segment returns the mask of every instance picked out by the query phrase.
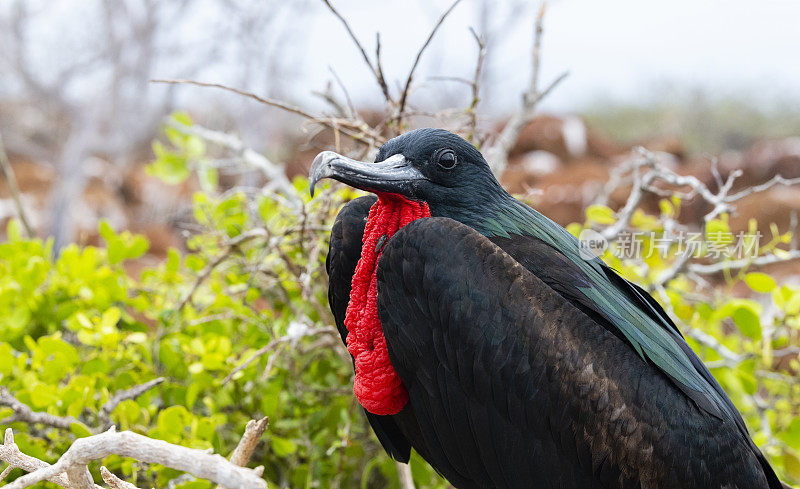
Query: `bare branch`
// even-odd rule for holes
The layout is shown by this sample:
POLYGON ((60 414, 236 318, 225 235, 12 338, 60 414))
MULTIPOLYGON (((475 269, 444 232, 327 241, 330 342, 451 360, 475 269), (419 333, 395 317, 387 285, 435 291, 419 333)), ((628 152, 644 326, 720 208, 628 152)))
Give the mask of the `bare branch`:
POLYGON ((380 65, 380 44, 379 39, 376 56, 376 65, 370 60, 365 49, 353 31, 348 22, 333 6, 329 0, 322 0, 332 13, 338 18, 345 28, 349 36, 360 52, 364 61, 372 72, 382 91, 387 102, 393 103, 389 90, 383 75, 382 69, 380 65))
MULTIPOLYGON (((0 447, 0 459, 8 463, 10 467, 19 468, 27 472, 33 472, 42 469, 52 467, 48 463, 22 453, 14 441, 13 431, 10 427, 5 430, 4 442, 0 447)), ((71 486, 66 474, 56 474, 45 479, 62 487, 70 488, 71 486)), ((96 489, 103 489, 99 486, 95 486, 96 489)))
POLYGON ((358 112, 354 105, 348 90, 336 72, 332 67, 329 67, 329 71, 330 71, 340 89, 344 95, 349 113, 349 117, 358 118, 358 112))
POLYGON ((246 360, 241 364, 233 369, 223 380, 221 384, 225 385, 239 372, 246 368, 257 359, 267 353, 273 351, 279 344, 290 342, 295 342, 305 336, 311 336, 321 334, 328 334, 338 336, 338 330, 333 327, 323 327, 319 328, 308 328, 302 335, 298 336, 286 335, 271 341, 263 347, 255 351, 253 355, 246 360))
POLYGON ((397 470, 401 489, 415 489, 413 478, 410 465, 403 463, 395 461, 395 465, 397 470))
POLYGON ((5 177, 10 194, 14 202, 20 222, 25 230, 27 237, 32 238, 35 234, 23 206, 19 189, 16 178, 10 163, 3 141, 2 134, 0 134, 0 166, 5 177))
POLYGON ((478 121, 477 118, 477 107, 480 101, 480 82, 486 55, 486 45, 485 38, 477 33, 472 27, 470 31, 477 44, 478 52, 475 71, 472 82, 470 83, 472 94, 472 99, 470 105, 467 110, 469 117, 469 131, 466 139, 473 143, 476 137, 478 121))
POLYGON ((121 402, 130 399, 134 399, 161 383, 165 381, 165 377, 160 377, 142 384, 137 385, 125 390, 121 390, 115 393, 102 407, 98 415, 100 422, 99 430, 104 431, 113 425, 110 418, 111 414, 121 402))
POLYGON ((418 51, 408 75, 398 103, 397 114, 395 120, 399 128, 402 124, 402 120, 404 116, 407 100, 414 74, 417 67, 424 52, 436 34, 438 30, 445 20, 453 10, 462 0, 455 0, 451 5, 440 17, 424 43, 418 51))
MULTIPOLYGON (((88 469, 88 465, 73 465, 66 469, 67 476, 70 482, 70 486, 75 489, 94 489, 94 483, 91 475, 88 469)), ((45 468, 40 470, 46 470, 45 468)))
POLYGON ((379 145, 385 142, 385 138, 370 128, 362 121, 321 116, 316 116, 300 108, 281 101, 263 97, 247 91, 217 83, 212 83, 181 79, 152 79, 152 83, 183 84, 223 89, 257 101, 266 105, 280 109, 303 117, 313 122, 327 127, 334 130, 338 130, 347 135, 356 141, 371 146, 379 145))
POLYGON ((128 482, 121 480, 108 470, 105 466, 101 466, 100 470, 101 476, 106 483, 113 489, 140 489, 134 485, 128 482))
POLYGON ((259 153, 247 147, 241 139, 235 135, 209 129, 195 124, 190 126, 174 122, 169 122, 171 127, 185 134, 196 136, 216 145, 234 152, 239 156, 244 163, 261 171, 270 182, 266 186, 277 188, 288 200, 287 204, 292 207, 297 208, 302 202, 286 175, 284 165, 275 163, 259 153))
POLYGON ((795 249, 791 250, 785 250, 780 254, 771 253, 767 255, 760 256, 752 258, 746 258, 709 264, 691 263, 686 269, 691 273, 705 275, 717 273, 727 270, 734 270, 746 268, 750 266, 762 266, 796 259, 800 259, 800 250, 795 249))
POLYGON ((237 236, 227 241, 223 246, 223 251, 209 264, 199 273, 191 289, 179 304, 177 311, 181 312, 191 300, 196 292, 202 284, 211 274, 238 246, 254 238, 266 236, 266 232, 262 229, 253 229, 237 236))
POLYGON ((534 41, 532 61, 532 71, 528 90, 522 94, 522 105, 519 111, 513 115, 491 145, 484 153, 494 174, 499 176, 507 167, 508 153, 516 142, 522 129, 533 119, 536 107, 541 100, 545 97, 560 83, 569 75, 567 71, 557 77, 544 89, 540 91, 538 86, 541 51, 541 43, 543 32, 543 21, 546 10, 546 0, 541 6, 535 22, 534 31, 534 41))
POLYGON ((77 439, 55 464, 41 468, 21 477, 5 487, 9 489, 22 489, 45 480, 51 480, 61 474, 86 468, 90 462, 112 455, 130 457, 143 462, 159 464, 203 478, 232 489, 267 489, 267 484, 254 470, 236 466, 222 456, 203 450, 192 449, 149 438, 129 431, 119 432, 111 431, 83 438, 77 439))
POLYGON ((232 464, 239 466, 245 466, 249 461, 261 437, 268 427, 268 418, 265 417, 259 420, 250 420, 246 425, 245 432, 230 458, 232 464))
POLYGON ((9 464, 0 474, 0 482, 2 482, 16 467, 13 467, 15 466, 9 464))
POLYGON ((530 96, 538 92, 538 87, 541 52, 541 46, 543 30, 543 21, 547 6, 547 2, 543 1, 540 6, 537 16, 534 28, 534 45, 532 55, 532 75, 530 81, 529 91, 525 95, 530 96))
POLYGON ((798 185, 800 184, 800 178, 794 178, 788 179, 780 175, 776 175, 772 178, 763 184, 753 186, 734 194, 730 195, 725 199, 729 202, 737 201, 749 195, 765 191, 777 185, 787 186, 798 185))
MULTIPOLYGON (((259 420, 251 420, 247 422, 244 433, 237 446, 232 453, 230 459, 232 464, 243 467, 248 463, 257 445, 268 426, 268 418, 265 417, 259 420)), ((263 472, 263 467, 253 469, 257 472, 263 472)), ((219 485, 217 489, 227 489, 219 485)))
POLYGON ((72 425, 81 422, 70 416, 61 417, 42 412, 34 411, 28 406, 19 401, 4 387, 0 387, 0 406, 5 406, 12 409, 14 413, 12 416, 1 421, 0 424, 8 424, 19 421, 31 424, 40 424, 66 430, 69 430, 72 425))

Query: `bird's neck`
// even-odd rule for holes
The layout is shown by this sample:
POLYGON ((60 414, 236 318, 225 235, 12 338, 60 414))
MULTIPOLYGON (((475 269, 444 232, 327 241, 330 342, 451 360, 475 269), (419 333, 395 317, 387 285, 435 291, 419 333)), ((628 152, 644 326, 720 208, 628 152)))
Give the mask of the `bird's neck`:
POLYGON ((367 411, 380 415, 397 414, 408 402, 408 394, 399 377, 391 365, 377 310, 377 268, 379 257, 386 243, 398 230, 416 219, 430 216, 428 205, 423 202, 414 202, 395 194, 379 194, 379 198, 370 210, 364 232, 361 256, 353 276, 349 304, 346 312, 345 323, 348 330, 347 347, 354 359, 355 371, 354 391, 358 400, 367 411))
POLYGON ((500 191, 484 195, 476 195, 474 199, 456 204, 446 203, 430 203, 431 216, 448 217, 471 227, 487 237, 498 236, 506 237, 511 234, 526 235, 536 235, 537 223, 544 221, 550 221, 547 218, 501 189, 500 191))

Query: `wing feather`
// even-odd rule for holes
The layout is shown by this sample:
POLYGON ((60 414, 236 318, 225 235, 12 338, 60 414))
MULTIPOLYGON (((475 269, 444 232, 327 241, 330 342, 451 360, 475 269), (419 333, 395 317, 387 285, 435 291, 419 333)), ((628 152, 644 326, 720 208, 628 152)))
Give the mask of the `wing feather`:
POLYGON ((749 440, 728 420, 715 418, 696 408, 656 366, 642 361, 629 344, 564 297, 497 246, 472 229, 446 218, 427 218, 413 222, 397 233, 385 247, 378 269, 378 308, 392 363, 409 391, 410 404, 396 419, 413 446, 423 446, 423 456, 457 487, 533 488, 546 487, 572 488, 656 486, 674 478, 683 488, 718 487, 734 483, 742 487, 766 487, 764 474, 749 440))

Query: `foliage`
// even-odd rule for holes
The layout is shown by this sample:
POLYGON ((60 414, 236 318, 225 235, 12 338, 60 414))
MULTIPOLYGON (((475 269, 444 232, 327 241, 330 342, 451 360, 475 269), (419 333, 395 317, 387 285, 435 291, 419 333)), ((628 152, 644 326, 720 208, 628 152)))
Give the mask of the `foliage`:
MULTIPOLYGON (((200 172, 204 190, 194 196, 194 219, 199 229, 186 242, 186 251, 172 249, 160 265, 131 274, 130 265, 148 249, 145 239, 101 225, 105 248, 69 246, 54 258, 50 241, 22 239, 16 222, 9 225, 8 242, 0 244, 0 368, 1 384, 35 410, 77 418, 70 431, 13 422, 17 443, 25 453, 53 462, 75 439, 98 429, 100 408, 117 391, 162 376, 168 380, 137 398, 122 402, 110 415, 116 426, 183 445, 230 454, 249 419, 270 416, 269 429, 251 464, 264 465, 269 487, 400 487, 394 463, 382 452, 352 394, 352 366, 333 325, 327 305, 324 261, 330 224, 340 205, 356 194, 340 187, 324 187, 316 199, 309 200, 307 180, 295 179, 291 196, 253 188, 221 189, 207 143, 187 132, 169 131, 167 143, 158 143, 151 173, 176 184, 200 172), (250 358, 254 360, 226 381, 226 377, 250 358), (267 354, 254 357, 263 346, 267 354)), ((728 274, 722 288, 704 288, 680 272, 656 294, 680 321, 692 347, 701 355, 744 416, 758 444, 763 447, 783 478, 800 481, 800 391, 797 355, 787 363, 783 355, 800 344, 800 287, 781 284, 765 273, 744 268, 728 274), (737 297, 733 292, 742 280, 753 292, 752 297, 737 297)), ((180 474, 164 467, 143 465, 113 456, 102 463, 139 487, 165 487, 180 474)), ((616 258, 611 249, 604 258, 626 277, 649 286, 674 262, 674 253, 638 261, 616 258)), ((636 212, 631 227, 663 236, 664 213, 673 216, 681 206, 678 198, 661 203, 662 217, 636 212)), ((576 234, 586 227, 601 229, 614 223, 615 213, 600 205, 587 209, 587 222, 569 227, 576 234)), ((417 488, 446 487, 446 483, 418 458, 412 459, 412 471, 417 488)), ((707 231, 728 229, 725 215, 708 225, 707 231)), ((188 481, 177 487, 209 488, 205 481, 188 481)), ((764 252, 776 249, 788 236, 778 235, 764 252)), ((192 122, 182 116, 179 124, 190 130, 192 122)), ((0 417, 12 414, 9 408, 0 408, 0 417)), ((100 464, 91 466, 96 481, 100 464)))

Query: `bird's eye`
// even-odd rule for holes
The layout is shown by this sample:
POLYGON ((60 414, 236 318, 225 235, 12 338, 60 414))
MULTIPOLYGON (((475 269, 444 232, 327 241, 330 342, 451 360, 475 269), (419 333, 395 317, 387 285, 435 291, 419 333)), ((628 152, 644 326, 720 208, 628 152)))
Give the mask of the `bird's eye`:
POLYGON ((451 170, 455 168, 457 164, 457 159, 456 155, 452 150, 446 150, 439 154, 437 162, 440 167, 445 170, 451 170))

